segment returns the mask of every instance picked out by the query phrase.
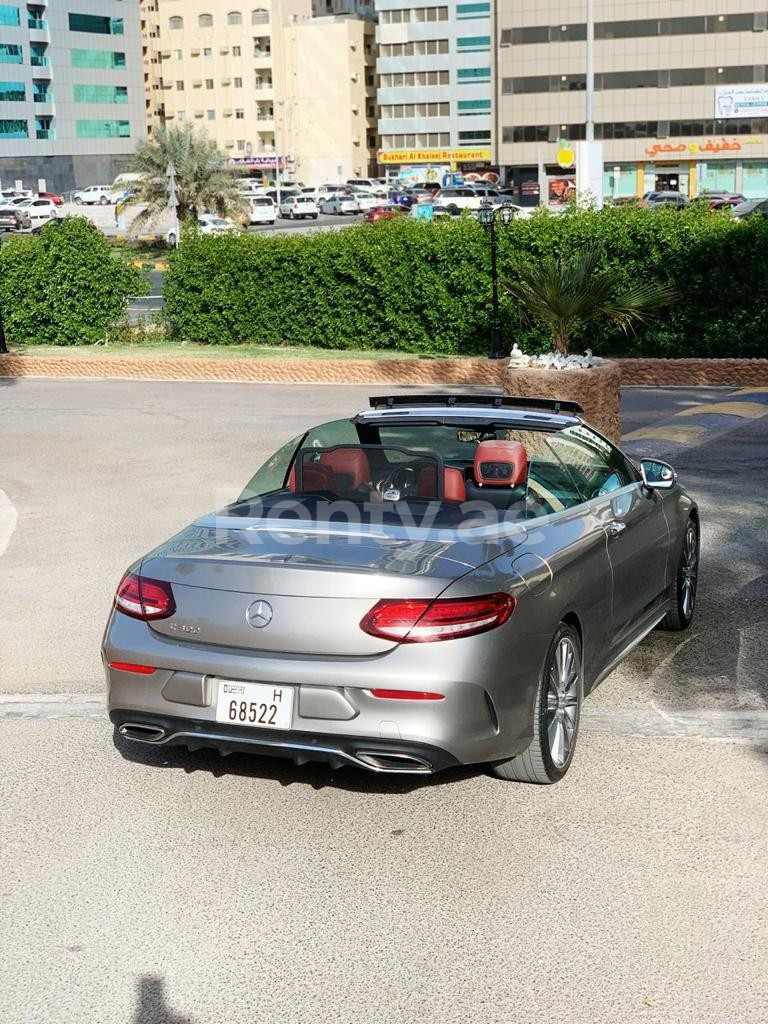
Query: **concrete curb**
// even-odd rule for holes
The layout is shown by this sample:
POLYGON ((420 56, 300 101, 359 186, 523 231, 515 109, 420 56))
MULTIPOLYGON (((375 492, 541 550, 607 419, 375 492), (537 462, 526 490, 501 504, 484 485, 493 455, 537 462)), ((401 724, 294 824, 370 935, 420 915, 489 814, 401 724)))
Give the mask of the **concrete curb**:
MULTIPOLYGON (((150 356, 67 354, 42 356, 12 353, 0 356, 0 376, 15 377, 125 378, 166 380, 245 381, 265 383, 373 383, 419 386, 486 386, 500 388, 506 360, 492 361, 482 358, 387 359, 347 359, 220 358, 204 356, 150 356)), ((622 371, 622 384, 655 387, 677 385, 756 387, 768 385, 768 359, 617 359, 622 371)))

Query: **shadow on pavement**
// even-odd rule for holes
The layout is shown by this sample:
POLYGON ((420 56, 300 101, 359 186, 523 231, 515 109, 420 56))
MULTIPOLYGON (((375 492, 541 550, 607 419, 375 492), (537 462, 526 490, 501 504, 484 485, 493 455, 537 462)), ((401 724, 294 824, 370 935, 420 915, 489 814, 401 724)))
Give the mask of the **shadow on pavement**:
POLYGON ((215 749, 204 749, 192 752, 183 747, 169 747, 155 746, 125 739, 114 730, 113 745, 125 760, 152 767, 177 769, 189 774, 199 771, 207 772, 214 778, 237 776, 277 782, 282 786, 303 785, 316 790, 333 787, 347 792, 403 795, 429 787, 448 785, 486 773, 485 766, 479 765, 448 769, 431 776, 418 776, 380 775, 351 767, 336 770, 316 761, 303 766, 294 765, 289 759, 237 752, 222 757, 215 749))
POLYGON ((143 975, 138 979, 137 988, 137 1003, 135 1015, 132 1019, 131 1024, 198 1024, 194 1019, 186 1015, 180 1015, 169 1009, 166 1003, 163 978, 155 975, 143 975))

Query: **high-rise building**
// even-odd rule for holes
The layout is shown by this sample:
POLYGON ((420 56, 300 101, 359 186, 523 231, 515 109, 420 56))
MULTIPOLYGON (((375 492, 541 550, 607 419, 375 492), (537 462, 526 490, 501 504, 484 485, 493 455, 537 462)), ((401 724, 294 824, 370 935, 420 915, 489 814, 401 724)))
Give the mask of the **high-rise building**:
POLYGON ((311 0, 254 0, 245 8, 232 0, 227 10, 206 0, 157 0, 164 118, 167 124, 192 122, 204 128, 226 155, 245 169, 273 171, 279 155, 288 176, 311 182, 368 174, 376 152, 373 22, 360 16, 370 9, 346 0, 324 0, 319 18, 311 0))
POLYGON ((376 0, 377 13, 379 130, 381 137, 380 164, 397 169, 403 177, 441 179, 452 170, 488 169, 491 160, 493 139, 493 23, 492 0, 481 2, 443 2, 420 6, 403 5, 402 0, 376 0))
POLYGON ((36 188, 42 178, 49 190, 64 191, 78 185, 110 183, 125 168, 137 142, 146 137, 146 126, 139 5, 118 0, 72 0, 67 5, 43 0, 19 4, 0 3, 0 180, 5 187, 20 179, 26 187, 36 188))
MULTIPOLYGON (((753 5, 750 0, 690 0, 686 5, 652 0, 639 9, 611 0, 594 0, 594 136, 603 142, 605 196, 619 198, 640 196, 652 190, 671 190, 694 196, 706 190, 725 190, 752 196, 768 196, 768 15, 764 4, 753 5)), ((561 188, 565 173, 555 160, 560 138, 572 142, 586 138, 585 102, 587 49, 586 3, 574 5, 563 0, 541 0, 535 3, 497 0, 498 58, 495 160, 523 197, 535 195, 540 176, 561 188)))
POLYGON ((162 126, 165 119, 162 86, 159 15, 158 0, 140 0, 142 55, 144 69, 145 113, 148 139, 152 139, 154 130, 162 126))

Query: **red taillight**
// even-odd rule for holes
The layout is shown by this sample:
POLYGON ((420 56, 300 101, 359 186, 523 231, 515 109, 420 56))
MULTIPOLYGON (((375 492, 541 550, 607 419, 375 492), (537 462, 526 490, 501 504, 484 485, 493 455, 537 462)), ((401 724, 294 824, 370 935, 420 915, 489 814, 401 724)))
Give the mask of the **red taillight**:
POLYGON ((437 641, 469 636, 495 628, 508 620, 515 607, 515 598, 501 592, 474 598, 458 599, 412 600, 384 599, 379 601, 360 622, 360 629, 373 636, 408 643, 437 641))
POLYGON ((115 598, 115 607, 125 614, 143 620, 167 618, 175 613, 176 607, 171 585, 167 582, 148 578, 128 571, 119 584, 115 598))
POLYGON ((137 664, 115 661, 117 662, 109 662, 109 667, 115 669, 134 673, 147 675, 154 673, 155 667, 137 664))
POLYGON ((372 696, 382 699, 399 700, 411 700, 428 701, 441 700, 445 699, 444 695, 439 693, 424 691, 415 691, 384 689, 377 689, 369 690, 372 696))

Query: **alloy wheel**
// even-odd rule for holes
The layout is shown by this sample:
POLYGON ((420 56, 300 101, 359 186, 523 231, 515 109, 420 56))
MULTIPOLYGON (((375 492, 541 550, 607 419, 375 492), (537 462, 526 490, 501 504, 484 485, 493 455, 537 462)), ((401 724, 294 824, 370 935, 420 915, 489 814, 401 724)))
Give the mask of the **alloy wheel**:
POLYGON ((693 613, 696 595, 696 587, 698 568, 698 538, 696 529, 693 523, 688 524, 684 541, 681 568, 681 602, 683 615, 686 620, 690 619, 693 613))
POLYGON ((579 655, 573 642, 567 635, 560 639, 553 654, 548 675, 546 726, 550 755, 555 767, 562 768, 568 761, 574 744, 578 721, 580 664, 579 655))

